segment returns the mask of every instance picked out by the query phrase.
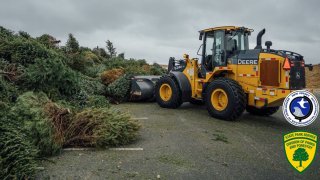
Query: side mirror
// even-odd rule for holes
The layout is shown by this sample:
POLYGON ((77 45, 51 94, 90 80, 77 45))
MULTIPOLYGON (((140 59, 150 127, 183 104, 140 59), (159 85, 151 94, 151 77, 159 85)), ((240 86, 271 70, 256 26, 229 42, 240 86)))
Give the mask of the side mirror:
POLYGON ((199 38, 199 40, 202 40, 203 33, 200 33, 199 38))
POLYGON ((203 54, 199 54, 200 49, 202 48, 203 44, 201 44, 197 52, 197 55, 201 56, 203 54))

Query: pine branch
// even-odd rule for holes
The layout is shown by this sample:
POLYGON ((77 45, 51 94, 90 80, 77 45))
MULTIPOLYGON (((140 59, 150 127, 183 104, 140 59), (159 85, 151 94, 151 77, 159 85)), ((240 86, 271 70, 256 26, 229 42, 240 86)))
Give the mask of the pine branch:
POLYGON ((0 74, 3 75, 10 75, 14 76, 16 74, 14 73, 2 71, 0 71, 0 74))

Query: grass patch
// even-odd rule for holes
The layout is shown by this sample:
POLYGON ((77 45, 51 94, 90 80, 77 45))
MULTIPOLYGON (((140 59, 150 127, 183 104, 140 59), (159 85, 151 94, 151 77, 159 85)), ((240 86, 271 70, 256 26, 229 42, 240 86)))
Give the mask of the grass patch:
POLYGON ((181 157, 173 155, 162 155, 157 158, 158 160, 159 161, 166 164, 171 164, 177 166, 188 166, 189 164, 189 162, 185 159, 184 159, 181 157))
POLYGON ((216 133, 213 133, 215 134, 211 134, 215 137, 211 140, 218 141, 220 141, 225 143, 229 143, 228 139, 225 135, 216 133))

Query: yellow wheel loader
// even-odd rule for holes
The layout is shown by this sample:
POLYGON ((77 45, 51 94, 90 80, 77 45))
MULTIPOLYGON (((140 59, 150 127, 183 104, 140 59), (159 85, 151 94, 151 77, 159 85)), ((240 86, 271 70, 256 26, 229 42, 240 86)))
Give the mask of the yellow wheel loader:
POLYGON ((213 117, 225 120, 235 120, 246 110, 252 114, 266 116, 270 115, 276 112, 282 104, 283 100, 291 91, 305 89, 305 66, 312 70, 312 65, 306 65, 302 55, 293 52, 282 50, 275 50, 271 49, 272 41, 265 41, 266 48, 262 48, 261 41, 265 28, 257 34, 257 46, 253 49, 249 49, 249 42, 248 38, 253 30, 245 27, 225 26, 201 30, 199 39, 202 43, 197 54, 201 56, 201 62, 196 58, 191 58, 186 53, 182 60, 169 59, 168 74, 160 78, 157 82, 154 89, 157 103, 164 108, 177 108, 184 102, 189 102, 197 104, 205 103, 209 114, 213 117))

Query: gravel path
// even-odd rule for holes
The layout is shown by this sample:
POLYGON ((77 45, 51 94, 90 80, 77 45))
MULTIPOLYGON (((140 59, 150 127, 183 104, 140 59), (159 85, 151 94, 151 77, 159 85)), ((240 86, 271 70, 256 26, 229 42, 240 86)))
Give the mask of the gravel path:
MULTIPOLYGON (((59 156, 50 158, 50 162, 43 162, 45 169, 37 175, 39 179, 147 179, 272 179, 319 179, 320 172, 319 151, 312 165, 302 174, 297 173, 286 160, 282 140, 283 134, 299 129, 287 123, 280 111, 271 117, 257 117, 245 113, 238 121, 230 122, 223 121, 209 117, 205 107, 193 105, 186 103, 179 109, 162 109, 155 103, 126 103, 115 106, 125 111, 129 111, 133 117, 138 119, 142 126, 139 140, 133 144, 123 147, 132 149, 95 150, 75 151, 65 151, 59 156)), ((320 134, 320 122, 319 117, 312 125, 301 129, 320 134)))

